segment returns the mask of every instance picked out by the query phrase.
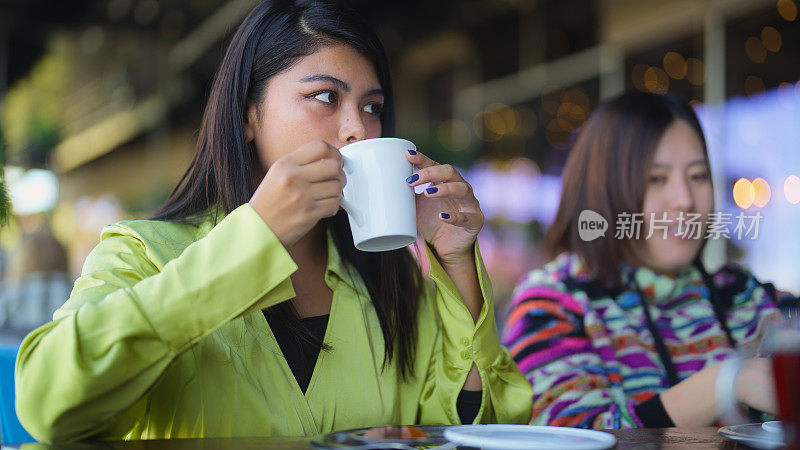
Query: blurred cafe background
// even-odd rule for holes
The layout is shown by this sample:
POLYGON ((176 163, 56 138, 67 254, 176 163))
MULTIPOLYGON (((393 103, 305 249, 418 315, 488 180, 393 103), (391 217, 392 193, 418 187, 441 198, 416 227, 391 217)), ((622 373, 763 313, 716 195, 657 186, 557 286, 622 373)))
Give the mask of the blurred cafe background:
MULTIPOLYGON (((555 214, 561 186, 560 176, 575 133, 600 101, 628 89, 675 94, 691 101, 702 119, 710 146, 718 212, 764 216, 756 239, 718 241, 708 246, 705 259, 713 268, 727 258, 750 265, 758 277, 800 294, 800 57, 800 0, 440 0, 352 1, 373 24, 390 54, 397 95, 397 135, 412 140, 432 158, 458 166, 474 186, 487 220, 479 241, 493 281, 500 313, 520 275, 546 262, 540 248, 542 236, 555 214)), ((0 231, 0 302, 9 301, 12 284, 26 277, 37 280, 26 295, 51 295, 58 305, 65 300, 88 252, 97 244, 102 226, 122 219, 148 217, 167 196, 190 160, 210 82, 231 34, 257 0, 0 0, 0 156, 15 218, 0 231)), ((11 311, 0 305, 0 328, 11 311)))

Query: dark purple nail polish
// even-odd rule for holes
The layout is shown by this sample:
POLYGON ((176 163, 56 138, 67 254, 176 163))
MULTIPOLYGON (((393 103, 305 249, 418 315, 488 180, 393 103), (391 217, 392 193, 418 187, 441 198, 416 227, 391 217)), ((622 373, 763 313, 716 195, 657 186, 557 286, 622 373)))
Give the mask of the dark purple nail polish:
POLYGON ((426 189, 426 192, 429 194, 433 194, 439 191, 437 187, 430 187, 426 189))
POLYGON ((413 174, 405 180, 407 184, 408 183, 412 183, 418 180, 419 179, 419 175, 417 174, 413 174))
POLYGON ((412 154, 412 156, 417 154, 418 153, 414 150, 410 150, 409 148, 408 152, 411 156, 412 154))
POLYGON ((445 219, 449 219, 450 217, 451 216, 447 213, 440 213, 441 218, 445 219))

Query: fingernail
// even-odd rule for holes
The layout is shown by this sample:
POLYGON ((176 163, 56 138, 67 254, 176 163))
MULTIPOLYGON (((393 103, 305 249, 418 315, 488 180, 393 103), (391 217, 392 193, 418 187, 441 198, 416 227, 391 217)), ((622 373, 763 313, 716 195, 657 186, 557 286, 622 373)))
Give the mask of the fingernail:
POLYGON ((414 155, 415 155, 418 153, 414 150, 408 150, 408 153, 413 156, 414 155))
POLYGON ((440 213, 440 217, 444 219, 449 219, 450 217, 451 216, 447 213, 440 213))
POLYGON ((439 191, 437 187, 429 187, 431 188, 427 188, 426 191, 429 194, 433 194, 439 191))
POLYGON ((413 174, 405 180, 407 184, 408 183, 412 183, 418 180, 419 179, 419 175, 417 174, 413 174))

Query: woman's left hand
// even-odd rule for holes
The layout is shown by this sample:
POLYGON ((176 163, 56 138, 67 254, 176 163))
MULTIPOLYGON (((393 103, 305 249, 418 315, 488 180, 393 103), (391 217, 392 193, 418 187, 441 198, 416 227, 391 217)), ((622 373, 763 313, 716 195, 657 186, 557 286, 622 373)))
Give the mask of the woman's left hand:
POLYGON ((430 182, 431 184, 422 194, 416 195, 416 204, 417 226, 422 236, 435 250, 443 264, 457 264, 465 259, 471 259, 475 240, 484 223, 484 216, 471 187, 454 167, 437 163, 421 153, 412 154, 407 151, 406 156, 411 163, 421 169, 406 180, 411 187, 430 182))

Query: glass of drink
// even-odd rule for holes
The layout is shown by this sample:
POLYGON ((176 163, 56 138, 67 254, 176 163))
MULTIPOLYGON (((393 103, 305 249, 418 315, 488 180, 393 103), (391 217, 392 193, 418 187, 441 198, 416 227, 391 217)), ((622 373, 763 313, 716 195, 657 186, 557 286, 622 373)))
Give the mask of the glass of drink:
POLYGON ((772 357, 776 391, 786 444, 788 449, 800 450, 800 320, 794 318, 774 328, 765 339, 765 347, 772 357))

